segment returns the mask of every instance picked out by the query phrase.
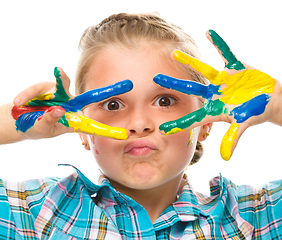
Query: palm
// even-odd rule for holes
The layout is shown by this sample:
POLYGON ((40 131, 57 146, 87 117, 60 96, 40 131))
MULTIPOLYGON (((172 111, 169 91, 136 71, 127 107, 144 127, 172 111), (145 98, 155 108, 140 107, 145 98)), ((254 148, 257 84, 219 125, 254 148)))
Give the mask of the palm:
POLYGON ((210 84, 207 86, 191 81, 175 79, 164 75, 158 75, 153 79, 158 85, 180 91, 184 93, 204 97, 206 101, 202 108, 183 117, 177 120, 165 123, 160 126, 160 130, 168 134, 177 132, 192 126, 192 127, 209 122, 220 121, 226 121, 232 123, 231 127, 223 139, 221 147, 221 155, 226 161, 230 158, 233 145, 233 141, 237 138, 237 134, 240 125, 240 135, 249 126, 262 122, 261 117, 265 110, 267 104, 269 103, 270 97, 274 90, 275 80, 268 75, 238 61, 227 45, 214 31, 210 30, 208 36, 209 40, 213 43, 222 57, 225 63, 225 67, 223 71, 218 71, 210 66, 178 50, 174 51, 174 58, 182 64, 187 64, 195 70, 200 73, 210 81, 210 84))

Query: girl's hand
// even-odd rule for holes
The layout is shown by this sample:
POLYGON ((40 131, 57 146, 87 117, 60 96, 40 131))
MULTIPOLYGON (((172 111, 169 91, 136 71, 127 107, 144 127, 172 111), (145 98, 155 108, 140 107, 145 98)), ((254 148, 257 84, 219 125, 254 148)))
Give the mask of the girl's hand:
POLYGON ((12 110, 12 115, 16 122, 17 130, 23 132, 26 138, 35 139, 53 137, 65 133, 73 131, 119 139, 127 139, 127 131, 124 129, 116 127, 112 127, 96 122, 93 120, 82 115, 81 110, 93 103, 101 101, 110 97, 124 93, 131 90, 133 86, 131 81, 127 80, 117 83, 107 87, 89 91, 75 97, 70 94, 69 91, 70 81, 67 75, 59 68, 55 68, 54 73, 56 80, 56 85, 53 83, 40 83, 29 88, 20 93, 14 100, 15 105, 12 110))
POLYGON ((239 61, 237 59, 228 46, 218 34, 211 30, 207 32, 207 37, 216 48, 226 64, 223 71, 218 71, 210 66, 178 50, 174 51, 173 55, 174 59, 183 64, 187 64, 196 71, 200 73, 211 82, 208 86, 192 81, 175 79, 161 74, 157 75, 154 79, 156 83, 164 87, 169 88, 188 94, 203 97, 206 101, 202 108, 183 117, 177 120, 165 123, 158 128, 166 134, 169 134, 177 132, 189 127, 193 128, 209 122, 224 121, 232 124, 224 137, 221 144, 221 155, 223 159, 229 160, 242 134, 249 127, 267 121, 274 121, 274 112, 275 106, 280 106, 281 90, 281 84, 270 76, 239 61))

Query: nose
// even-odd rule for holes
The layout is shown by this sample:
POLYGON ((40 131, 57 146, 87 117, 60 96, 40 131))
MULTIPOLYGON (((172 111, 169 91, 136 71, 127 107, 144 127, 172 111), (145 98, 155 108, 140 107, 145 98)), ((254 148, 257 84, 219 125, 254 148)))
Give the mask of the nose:
POLYGON ((149 112, 138 110, 140 111, 132 111, 130 117, 127 128, 129 130, 130 134, 130 136, 142 137, 146 136, 155 130, 155 126, 153 117, 148 113, 149 112))

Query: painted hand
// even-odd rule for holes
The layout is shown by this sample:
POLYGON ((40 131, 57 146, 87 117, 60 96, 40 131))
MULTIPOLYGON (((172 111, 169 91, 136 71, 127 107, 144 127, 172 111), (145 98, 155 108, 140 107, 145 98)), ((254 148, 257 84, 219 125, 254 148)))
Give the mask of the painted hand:
POLYGON ((63 124, 64 126, 73 128, 73 132, 80 132, 93 135, 103 136, 116 139, 128 139, 127 130, 122 128, 109 126, 95 121, 81 114, 82 109, 93 103, 98 102, 113 96, 125 93, 131 90, 133 86, 132 82, 128 80, 122 81, 107 87, 91 90, 75 97, 71 96, 65 89, 61 77, 59 69, 55 67, 54 74, 56 78, 56 90, 54 94, 50 93, 40 95, 28 101, 27 103, 20 107, 14 106, 12 110, 12 116, 16 121, 17 131, 25 132, 30 128, 34 126, 36 120, 40 120, 45 112, 49 112, 57 108, 65 110, 65 114, 60 118, 59 123, 63 124))
POLYGON ((224 41, 216 32, 209 30, 207 33, 207 37, 216 48, 226 64, 223 71, 218 71, 210 66, 178 50, 174 51, 173 55, 174 59, 183 64, 187 64, 196 71, 200 73, 211 82, 208 86, 192 81, 175 79, 171 77, 159 74, 154 79, 155 83, 163 87, 169 88, 191 95, 203 97, 206 101, 202 108, 183 117, 177 120, 165 123, 160 126, 160 130, 166 134, 171 134, 185 129, 191 126, 192 128, 209 122, 226 121, 232 124, 222 140, 221 147, 221 155, 223 159, 229 160, 233 152, 242 133, 250 126, 266 121, 267 117, 265 113, 266 107, 270 101, 276 81, 268 75, 243 63, 237 59, 228 46, 224 41))

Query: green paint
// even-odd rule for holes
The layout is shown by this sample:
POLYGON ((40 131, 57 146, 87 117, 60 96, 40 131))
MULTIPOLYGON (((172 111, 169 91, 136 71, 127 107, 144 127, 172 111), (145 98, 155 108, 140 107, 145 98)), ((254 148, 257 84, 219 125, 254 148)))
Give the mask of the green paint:
POLYGON ((56 91, 54 94, 55 97, 53 99, 47 100, 32 100, 27 104, 30 106, 57 106, 61 103, 67 103, 70 98, 65 91, 62 81, 60 77, 61 77, 59 69, 56 67, 54 70, 54 75, 56 78, 56 91))
POLYGON ((208 34, 210 35, 213 43, 218 49, 221 53, 222 56, 226 59, 225 66, 226 68, 231 69, 240 70, 245 69, 244 65, 239 61, 237 59, 229 47, 226 43, 215 31, 211 30, 209 30, 208 34))
POLYGON ((65 115, 64 115, 60 118, 59 122, 63 124, 64 126, 69 127, 69 125, 68 120, 67 120, 65 115))
POLYGON ((224 113, 225 115, 228 114, 229 108, 225 107, 224 109, 224 113))
POLYGON ((159 126, 160 131, 164 131, 166 134, 175 128, 181 129, 185 129, 189 127, 196 122, 200 122, 208 115, 213 116, 217 116, 223 113, 225 105, 225 104, 218 99, 216 100, 212 100, 205 103, 202 108, 191 113, 174 121, 171 121, 163 124, 159 126))
POLYGON ((65 91, 62 81, 60 77, 61 77, 59 69, 56 66, 54 70, 54 75, 56 78, 56 92, 54 93, 55 97, 54 96, 53 101, 62 102, 67 102, 70 98, 65 91))

